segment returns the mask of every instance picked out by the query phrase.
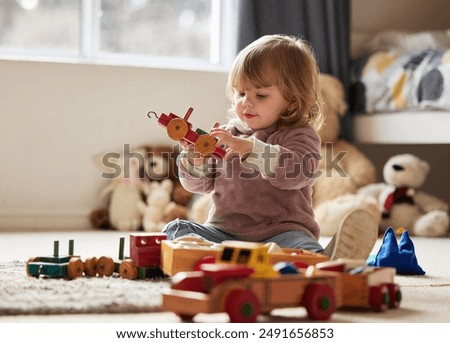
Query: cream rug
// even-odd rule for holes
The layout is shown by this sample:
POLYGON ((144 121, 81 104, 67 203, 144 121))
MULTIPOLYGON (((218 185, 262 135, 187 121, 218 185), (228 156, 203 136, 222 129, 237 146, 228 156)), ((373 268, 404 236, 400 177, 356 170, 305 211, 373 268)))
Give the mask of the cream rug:
POLYGON ((167 280, 140 280, 132 281, 123 279, 119 277, 89 278, 78 278, 74 280, 36 278, 27 276, 24 262, 16 261, 12 262, 0 262, 0 315, 40 314, 127 313, 156 312, 160 311, 162 289, 170 286, 167 280))

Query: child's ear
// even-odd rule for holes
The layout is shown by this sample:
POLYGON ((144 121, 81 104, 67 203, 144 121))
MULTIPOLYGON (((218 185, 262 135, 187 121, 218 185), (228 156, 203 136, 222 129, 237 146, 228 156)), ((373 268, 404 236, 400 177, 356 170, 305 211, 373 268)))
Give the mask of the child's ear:
POLYGON ((296 109, 297 105, 295 102, 292 102, 288 104, 287 108, 287 112, 290 113, 294 111, 296 109))

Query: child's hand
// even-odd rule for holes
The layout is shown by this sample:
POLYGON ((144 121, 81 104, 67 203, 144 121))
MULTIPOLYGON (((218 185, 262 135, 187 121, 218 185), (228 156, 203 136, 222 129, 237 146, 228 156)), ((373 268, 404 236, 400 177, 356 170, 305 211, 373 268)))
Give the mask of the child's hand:
POLYGON ((233 136, 231 133, 223 129, 217 128, 213 128, 210 134, 218 140, 216 145, 219 146, 225 145, 227 153, 226 157, 233 153, 238 153, 241 158, 245 158, 248 154, 252 152, 254 144, 252 140, 233 136))

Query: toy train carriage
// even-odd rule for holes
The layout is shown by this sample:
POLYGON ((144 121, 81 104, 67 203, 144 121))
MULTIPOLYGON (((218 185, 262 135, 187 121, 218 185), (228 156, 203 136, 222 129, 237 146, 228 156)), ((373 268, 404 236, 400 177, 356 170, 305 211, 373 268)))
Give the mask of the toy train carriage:
MULTIPOLYGON (((206 241, 201 240, 191 237, 183 237, 173 240, 166 240, 161 243, 162 267, 164 274, 171 276, 179 272, 188 271, 192 271, 198 269, 200 264, 212 262, 217 258, 222 249, 221 245, 206 241)), ((295 263, 304 267, 318 263, 328 261, 328 257, 324 255, 300 249, 291 249, 281 248, 273 244, 267 246, 269 254, 270 263, 274 264, 282 261, 295 263)), ((253 243, 243 242, 244 246, 249 246, 253 243)))
POLYGON ((202 156, 208 156, 213 155, 219 158, 223 158, 227 152, 222 148, 216 146, 217 140, 206 132, 200 129, 193 131, 192 129, 192 125, 188 120, 193 111, 193 107, 190 107, 182 119, 174 113, 167 115, 163 113, 158 117, 158 123, 167 129, 168 136, 175 141, 179 141, 183 140, 194 145, 196 151, 202 156))
POLYGON ((337 294, 338 299, 337 302, 341 303, 341 308, 364 308, 379 312, 383 311, 389 308, 399 308, 401 300, 401 293, 400 286, 395 283, 395 279, 396 269, 389 267, 375 267, 367 266, 365 261, 354 260, 338 259, 338 260, 320 263, 309 270, 312 273, 320 274, 321 273, 335 273, 342 281, 342 292, 337 294))
POLYGON ((69 240, 68 255, 59 255, 59 241, 54 241, 54 247, 53 256, 49 256, 33 257, 28 260, 26 266, 27 276, 55 278, 66 278, 70 280, 74 279, 83 275, 84 269, 84 265, 79 256, 74 256, 74 240, 69 240))
POLYGON ((160 267, 161 265, 161 244, 168 237, 164 234, 158 233, 151 233, 147 234, 139 235, 130 234, 130 258, 124 258, 123 238, 121 241, 119 251, 119 260, 115 264, 115 269, 121 277, 133 280, 134 279, 143 279, 148 278, 163 277, 165 276, 160 267))

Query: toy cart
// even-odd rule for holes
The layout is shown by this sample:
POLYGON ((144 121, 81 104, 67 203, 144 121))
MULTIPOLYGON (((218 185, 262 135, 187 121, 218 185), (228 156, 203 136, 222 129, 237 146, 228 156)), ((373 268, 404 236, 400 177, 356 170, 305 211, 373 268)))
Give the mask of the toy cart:
POLYGON ((84 269, 84 265, 79 256, 74 256, 74 240, 69 240, 68 255, 59 255, 59 241, 54 241, 54 250, 52 256, 33 257, 28 260, 26 266, 27 276, 55 278, 66 278, 70 280, 74 279, 83 275, 84 269))

